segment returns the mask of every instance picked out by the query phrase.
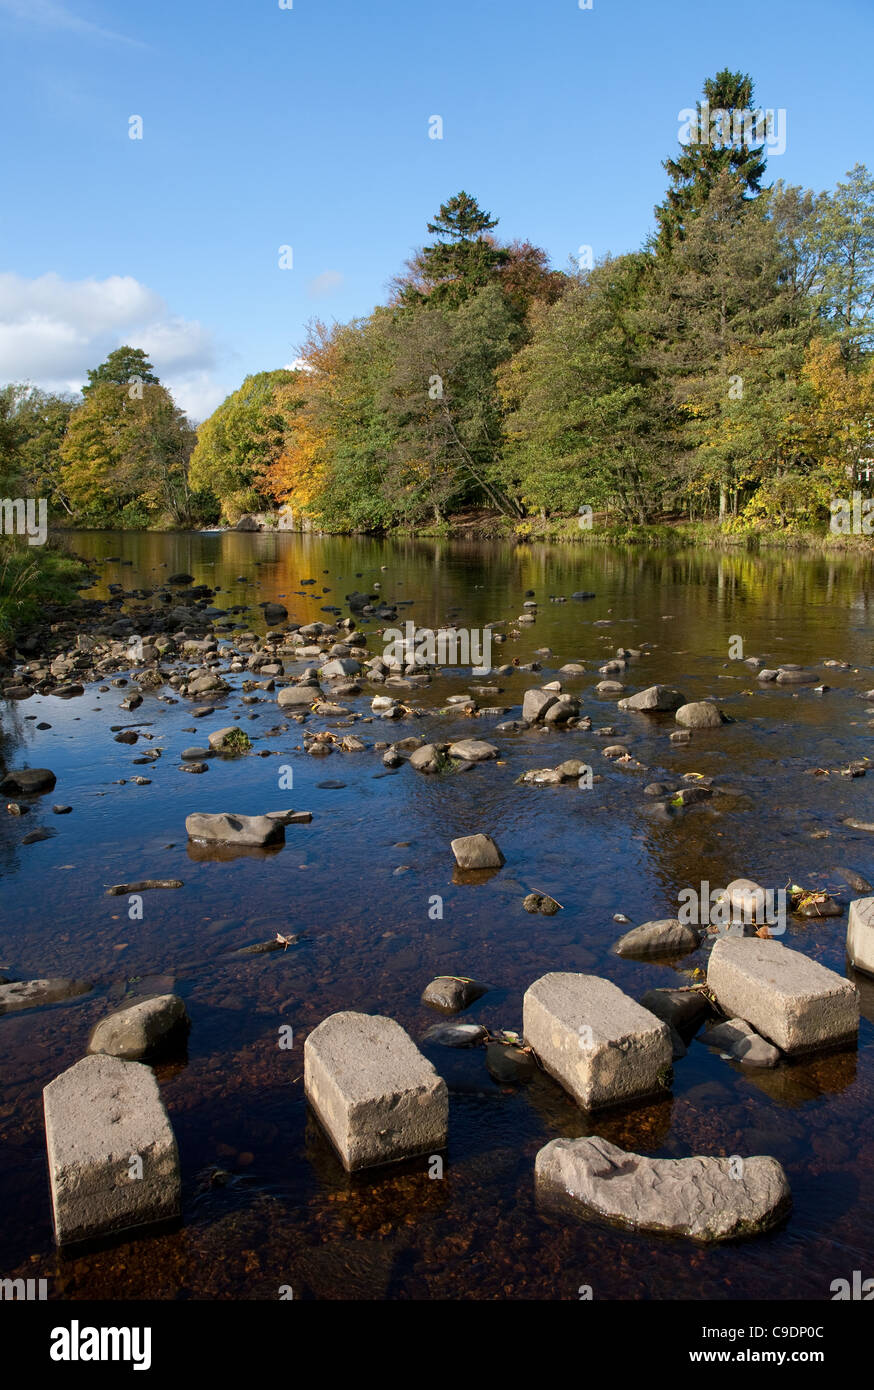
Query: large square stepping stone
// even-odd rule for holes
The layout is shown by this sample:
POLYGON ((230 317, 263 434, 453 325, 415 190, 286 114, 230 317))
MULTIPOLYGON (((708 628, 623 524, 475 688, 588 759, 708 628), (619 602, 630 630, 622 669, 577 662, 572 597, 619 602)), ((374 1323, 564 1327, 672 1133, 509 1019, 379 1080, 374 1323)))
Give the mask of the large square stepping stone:
POLYGON ((673 1052, 669 1027, 610 982, 594 975, 554 972, 540 978, 526 990, 523 1003, 523 1034, 546 1069, 570 1092, 581 1106, 590 1110, 631 1102, 661 1092, 665 1083, 673 1052))
POLYGON ((805 1051, 851 1039, 857 1033, 859 1018, 858 993, 853 985, 835 972, 799 952, 789 949, 776 940, 725 936, 715 942, 708 967, 707 982, 724 1013, 745 1020, 786 1053, 805 1051))
POLYGON ((850 905, 847 938, 847 952, 851 965, 856 969, 865 973, 874 975, 874 897, 866 897, 854 900, 850 905))
POLYGON ((143 1064, 105 1055, 86 1056, 46 1086, 43 1093, 49 1169, 56 1241, 64 1245, 166 1221, 181 1215, 181 1180, 176 1140, 152 1070, 143 1064))
POLYGON ((445 1083, 398 1022, 386 1017, 346 1011, 329 1016, 308 1035, 304 1049, 304 1078, 307 1097, 347 1170, 351 1171, 441 1151, 446 1146, 448 1133, 448 1091, 445 1083))

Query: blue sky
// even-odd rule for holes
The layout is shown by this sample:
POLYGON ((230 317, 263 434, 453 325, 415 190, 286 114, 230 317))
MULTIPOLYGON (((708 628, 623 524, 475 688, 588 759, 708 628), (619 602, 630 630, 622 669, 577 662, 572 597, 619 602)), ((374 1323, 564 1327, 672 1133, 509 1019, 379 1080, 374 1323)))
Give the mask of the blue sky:
POLYGON ((151 0, 145 5, 92 0, 0 0, 3 200, 0 209, 0 378, 74 389, 110 348, 126 341, 147 347, 161 375, 194 418, 202 418, 248 374, 292 362, 310 317, 345 319, 370 311, 414 247, 426 239, 425 224, 445 198, 464 187, 500 220, 498 235, 540 243, 559 268, 585 244, 598 256, 639 247, 666 184, 660 161, 677 150, 678 112, 695 104, 704 78, 725 66, 752 73, 758 104, 787 112, 787 151, 769 160, 769 178, 829 189, 858 161, 874 167, 870 102, 874 20, 873 0, 736 0, 716 5, 683 0, 594 0, 586 11, 574 0, 295 0, 288 10, 273 0, 151 0), (293 247, 293 269, 279 269, 280 246, 293 247), (443 140, 429 139, 429 117, 443 119, 443 140), (129 139, 130 117, 142 117, 142 140, 129 139))

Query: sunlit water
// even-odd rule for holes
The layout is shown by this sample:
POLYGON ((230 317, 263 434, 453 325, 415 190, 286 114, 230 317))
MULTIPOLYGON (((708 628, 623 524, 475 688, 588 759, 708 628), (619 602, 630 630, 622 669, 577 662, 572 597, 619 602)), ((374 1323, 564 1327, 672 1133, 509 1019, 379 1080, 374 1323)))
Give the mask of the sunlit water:
MULTIPOLYGON (((578 658, 588 673, 564 680, 593 718, 593 730, 494 736, 499 715, 474 719, 437 713, 472 678, 452 671, 409 696, 428 717, 353 725, 368 751, 314 759, 301 752, 300 726, 269 734, 284 719, 272 696, 244 707, 235 691, 198 725, 186 700, 168 707, 149 694, 135 715, 119 709, 124 690, 3 705, 1 760, 53 768, 58 787, 25 817, 0 816, 0 963, 16 978, 67 975, 95 982, 83 999, 0 1019, 1 1273, 48 1276, 54 1297, 275 1298, 284 1284, 299 1298, 575 1298, 584 1284, 599 1298, 827 1298, 833 1278, 874 1274, 874 984, 861 979, 863 1020, 856 1048, 760 1073, 744 1071, 695 1042, 675 1068, 672 1092, 660 1103, 588 1119, 546 1074, 516 1088, 492 1080, 482 1051, 425 1047, 451 1089, 447 1173, 431 1180, 425 1162, 348 1178, 306 1107, 302 1082, 303 1040, 329 1012, 351 1008, 393 1016, 418 1040, 438 1018, 419 998, 435 973, 475 976, 491 987, 463 1018, 518 1031, 525 987, 552 969, 602 973, 635 997, 654 986, 686 983, 706 951, 671 966, 619 960, 611 950, 624 925, 676 914, 680 889, 743 875, 775 888, 795 881, 851 899, 832 869, 848 864, 874 881, 874 836, 845 828, 843 814, 874 822, 874 777, 840 778, 837 769, 871 751, 870 711, 860 694, 873 686, 868 567, 814 558, 262 536, 77 534, 71 542, 83 555, 129 559, 100 566, 101 582, 150 587, 180 569, 219 589, 217 605, 255 604, 240 625, 265 630, 259 602, 281 596, 295 622, 331 618, 321 609, 379 581, 387 600, 414 600, 399 619, 475 628, 520 614, 527 589, 541 602, 536 623, 494 650, 494 662, 542 660, 543 672, 501 677, 495 703, 517 715, 524 691, 578 658), (158 1069, 182 1157, 185 1220, 180 1230, 62 1261, 53 1249, 41 1103, 42 1086, 82 1056, 92 1024, 125 997, 174 988, 193 1018, 187 1063, 158 1069), (588 1133, 655 1156, 770 1153, 785 1165, 795 1200, 789 1221, 769 1237, 710 1250, 541 1213, 534 1200, 534 1154, 550 1138, 588 1133), (649 640, 655 648, 623 676, 630 689, 667 681, 693 699, 715 695, 734 722, 679 747, 668 742, 673 720, 622 713, 594 692, 601 660, 649 640), (190 857, 183 822, 192 810, 254 813, 291 806, 313 811, 313 823, 289 827, 281 853, 220 863, 190 857), (405 766, 389 776, 371 743, 414 734, 439 740, 476 735, 498 743, 502 758, 460 775, 429 779, 405 766), (764 687, 728 651, 735 636, 769 664, 847 659, 853 670, 817 669, 831 691, 764 687), (214 760, 200 778, 179 772, 180 752, 237 715, 256 747, 276 756, 214 760), (656 817, 642 787, 691 771, 713 776, 724 793, 667 820, 656 817), (494 835, 508 862, 487 884, 454 883, 450 839, 479 830, 494 835), (578 756, 605 779, 590 789, 516 786, 520 772, 578 756), (183 879, 182 890, 144 895, 144 921, 129 921, 126 898, 105 896, 109 884, 150 877, 183 879), (149 768, 132 765, 144 747, 115 744, 109 725, 144 721, 164 755, 149 768), (611 723, 647 771, 626 770, 604 759, 595 728, 611 723), (307 938, 287 951, 241 959, 226 953, 281 932, 307 938), (526 914, 521 899, 530 891, 552 894, 564 907, 554 918, 526 914), (22 846, 23 835, 44 824, 55 836, 22 846), (279 790, 280 766, 293 766, 294 791, 279 790), (279 1027, 291 1024, 295 1047, 278 1047, 279 1027), (443 920, 428 916, 433 894, 443 897, 443 920), (54 801, 73 804, 71 816, 52 816, 54 801), (570 602, 574 590, 595 590, 594 601, 570 602)), ((845 974, 846 916, 790 925, 786 941, 845 974)), ((367 716, 377 687, 343 704, 367 716)), ((382 650, 376 621, 366 624, 372 653, 382 650)))

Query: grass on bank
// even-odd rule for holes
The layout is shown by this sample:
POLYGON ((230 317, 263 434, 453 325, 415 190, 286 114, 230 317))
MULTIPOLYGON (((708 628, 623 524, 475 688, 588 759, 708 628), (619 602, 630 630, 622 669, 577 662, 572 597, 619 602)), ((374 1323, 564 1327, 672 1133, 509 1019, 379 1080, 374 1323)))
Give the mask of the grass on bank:
POLYGON ((24 538, 0 536, 0 655, 10 648, 15 637, 40 618, 46 605, 67 603, 76 597, 77 589, 85 574, 85 565, 56 540, 50 540, 43 546, 29 546, 24 538))

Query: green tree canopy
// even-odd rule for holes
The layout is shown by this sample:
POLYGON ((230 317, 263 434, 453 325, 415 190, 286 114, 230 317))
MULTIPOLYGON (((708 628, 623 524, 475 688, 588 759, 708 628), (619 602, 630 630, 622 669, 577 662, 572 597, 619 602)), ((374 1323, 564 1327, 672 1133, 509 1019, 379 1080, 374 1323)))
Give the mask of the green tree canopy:
POLYGON ((145 384, 141 396, 125 385, 99 381, 89 390, 83 403, 73 412, 59 453, 63 464, 61 484, 78 518, 92 525, 124 524, 143 527, 153 524, 183 524, 191 519, 187 464, 194 441, 194 431, 163 385, 145 384))
POLYGON ((82 388, 84 396, 97 386, 103 384, 128 385, 134 378, 138 378, 144 384, 159 384, 159 380, 147 355, 143 350, 124 345, 110 353, 105 361, 96 368, 88 371, 88 384, 82 388))
POLYGON ((194 490, 212 493, 220 502, 225 516, 234 522, 241 515, 270 505, 269 494, 263 485, 263 473, 281 453, 288 424, 282 400, 276 389, 293 381, 296 374, 287 368, 250 375, 199 428, 190 466, 190 483, 194 490))

